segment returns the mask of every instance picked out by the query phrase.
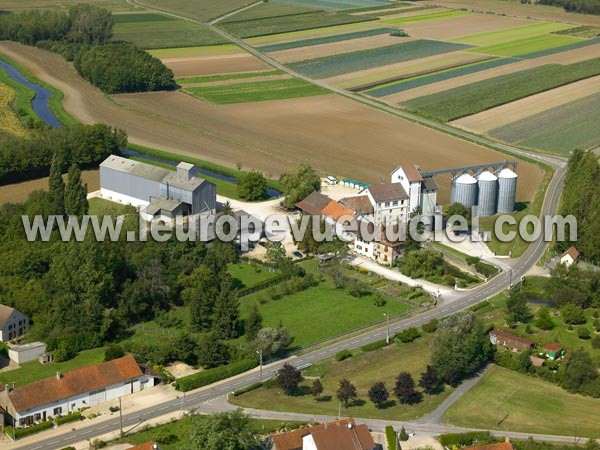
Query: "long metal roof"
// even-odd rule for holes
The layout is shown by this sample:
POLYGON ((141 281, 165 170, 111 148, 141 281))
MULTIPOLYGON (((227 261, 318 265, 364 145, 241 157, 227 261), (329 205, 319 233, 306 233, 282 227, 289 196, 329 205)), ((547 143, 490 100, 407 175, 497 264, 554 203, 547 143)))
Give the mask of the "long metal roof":
POLYGON ((142 178, 160 182, 168 175, 175 172, 162 168, 114 155, 111 155, 102 162, 99 166, 122 172, 137 176, 142 178))

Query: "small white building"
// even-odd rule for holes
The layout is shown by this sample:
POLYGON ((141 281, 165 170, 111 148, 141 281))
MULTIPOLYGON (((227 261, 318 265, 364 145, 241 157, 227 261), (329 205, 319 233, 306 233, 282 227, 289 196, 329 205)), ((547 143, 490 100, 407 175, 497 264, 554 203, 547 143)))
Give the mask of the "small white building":
POLYGON ((563 264, 568 267, 575 263, 579 260, 580 255, 577 249, 573 246, 568 249, 562 254, 560 259, 560 263, 563 264))
POLYGON ((367 188, 364 192, 369 198, 374 210, 373 217, 375 225, 389 225, 407 221, 409 217, 409 197, 401 183, 388 183, 384 184, 373 185, 367 188))
POLYGON ((22 364, 28 362, 38 360, 41 356, 45 354, 46 350, 46 344, 39 342, 36 342, 27 344, 10 346, 8 353, 10 360, 11 360, 18 364, 22 364))
POLYGON ((391 183, 400 183, 405 190, 409 197, 409 214, 419 211, 422 214, 427 216, 434 215, 437 211, 437 195, 438 187, 432 176, 423 177, 417 166, 411 164, 397 167, 391 174, 391 183))
POLYGON ((7 342, 16 339, 24 334, 29 326, 29 319, 26 315, 11 307, 4 305, 0 305, 0 342, 7 342))
POLYGON ((144 374, 133 357, 129 355, 111 361, 92 366, 83 367, 64 374, 57 372, 56 376, 22 386, 18 386, 12 389, 7 385, 0 395, 0 407, 5 413, 9 422, 18 427, 25 427, 41 421, 75 412, 82 408, 94 406, 154 386, 154 378, 144 374))

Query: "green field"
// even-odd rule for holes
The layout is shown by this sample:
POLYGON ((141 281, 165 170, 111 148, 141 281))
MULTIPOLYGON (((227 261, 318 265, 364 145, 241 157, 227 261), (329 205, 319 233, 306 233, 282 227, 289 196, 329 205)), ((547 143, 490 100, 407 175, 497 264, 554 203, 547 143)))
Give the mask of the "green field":
POLYGON ((384 8, 395 4, 389 0, 271 0, 276 3, 292 5, 297 5, 329 10, 354 9, 358 8, 379 7, 384 8))
POLYGON ((118 14, 113 16, 115 21, 113 39, 131 42, 144 49, 153 49, 181 47, 203 46, 227 43, 223 37, 204 27, 182 20, 159 14, 148 13, 134 14, 118 14))
POLYGON ((288 79, 248 82, 217 86, 193 87, 186 88, 185 91, 196 97, 201 98, 215 104, 229 104, 255 102, 286 99, 327 94, 329 91, 302 80, 295 78, 288 79))
MULTIPOLYGON (((55 0, 24 0, 20 1, 10 0, 0 0, 0 10, 7 11, 19 11, 29 9, 65 9, 83 2, 80 0, 62 0, 58 2, 55 0)), ((134 8, 124 0, 93 0, 94 5, 108 9, 112 11, 122 11, 134 8)))
POLYGON ((163 11, 172 13, 197 20, 204 21, 208 21, 214 19, 230 12, 244 7, 255 2, 252 0, 204 0, 200 1, 178 0, 139 0, 138 3, 163 11))
POLYGON ((449 121, 463 117, 528 96, 567 84, 585 78, 600 74, 600 57, 599 58, 567 65, 552 64, 480 81, 426 96, 419 97, 406 102, 408 108, 423 115, 445 121, 449 121))
POLYGON ((284 74, 284 72, 277 70, 269 70, 271 71, 237 73, 216 75, 211 75, 191 77, 177 78, 176 80, 178 84, 208 83, 209 82, 243 79, 247 79, 259 77, 278 75, 284 74))
POLYGON ((569 45, 581 42, 581 39, 568 36, 562 36, 551 34, 545 34, 499 44, 475 48, 470 50, 472 52, 487 54, 498 56, 516 56, 550 49, 569 45))
POLYGON ((517 373, 504 368, 493 366, 480 382, 463 396, 444 414, 444 420, 450 424, 472 428, 507 430, 534 433, 572 436, 575 429, 577 435, 597 438, 600 434, 600 400, 571 394, 556 385, 538 378, 517 373), (500 411, 500 419, 505 419, 498 427, 496 420, 497 409, 500 411))
POLYGON ((43 365, 36 361, 21 364, 21 368, 4 372, 0 372, 0 382, 7 384, 15 383, 18 387, 46 378, 55 376, 57 371, 64 373, 85 366, 98 364, 104 361, 104 356, 105 348, 101 347, 95 349, 82 351, 73 358, 67 361, 59 363, 51 363, 43 365))
POLYGON ((301 40, 263 46, 258 48, 264 52, 271 52, 291 49, 343 41, 386 34, 389 34, 398 30, 394 28, 376 28, 354 32, 341 34, 310 39, 301 40))
POLYGON ((278 276, 278 273, 269 271, 267 266, 258 265, 240 262, 239 263, 228 266, 228 272, 235 281, 236 279, 236 285, 240 288, 246 288, 274 278, 278 276))
POLYGON ((242 52, 240 48, 233 44, 220 44, 222 45, 188 47, 148 50, 148 53, 160 59, 177 58, 183 58, 199 56, 218 56, 238 54, 242 52))
POLYGON ((600 145, 600 134, 597 127, 600 122, 600 93, 555 107, 522 120, 490 131, 488 134, 504 141, 525 146, 538 148, 567 155, 571 151, 578 148, 583 149, 594 148, 600 145))
POLYGON ((447 19, 462 16, 469 13, 468 11, 456 10, 447 10, 449 11, 444 11, 425 14, 403 17, 388 19, 383 20, 384 23, 399 25, 410 23, 438 20, 447 19))
POLYGON ((505 28, 492 31, 469 35, 453 39, 452 41, 478 46, 487 46, 516 41, 550 33, 566 29, 573 28, 570 24, 547 22, 537 22, 519 27, 505 28))
MULTIPOLYGON (((436 408, 450 393, 451 389, 447 387, 445 391, 439 395, 423 396, 423 401, 415 405, 403 405, 398 403, 391 394, 388 404, 377 410, 367 397, 368 389, 376 382, 384 381, 389 390, 393 389, 395 377, 401 372, 409 371, 417 381, 429 361, 430 350, 428 337, 423 337, 409 344, 394 345, 366 353, 355 350, 352 358, 339 362, 332 358, 318 362, 306 371, 307 376, 320 376, 324 388, 323 399, 317 401, 309 394, 285 397, 277 387, 266 387, 235 397, 230 397, 230 401, 239 406, 280 411, 316 414, 338 415, 338 403, 334 395, 341 378, 348 378, 356 387, 360 401, 346 409, 342 407, 342 414, 346 416, 377 418, 392 420, 409 420, 417 418, 436 408)), ((310 385, 310 381, 305 381, 300 390, 305 392, 310 385)))
POLYGON ((221 24, 221 27, 228 32, 240 38, 246 38, 285 33, 346 24, 365 22, 374 20, 374 18, 369 16, 355 16, 333 12, 328 12, 319 11, 293 15, 287 17, 283 20, 277 17, 225 23, 221 24))
POLYGON ((326 78, 372 68, 426 57, 464 49, 467 45, 428 40, 417 40, 388 46, 319 58, 295 63, 288 65, 293 69, 310 76, 317 78, 326 78))
POLYGON ((222 21, 221 23, 236 22, 242 21, 275 17, 282 17, 316 11, 316 9, 309 6, 307 7, 300 5, 294 5, 283 3, 279 3, 272 1, 267 2, 238 13, 222 21))
MULTIPOLYGON (((352 297, 347 291, 335 288, 330 278, 326 277, 320 284, 295 294, 284 296, 278 300, 272 300, 260 305, 260 299, 264 298, 267 292, 257 293, 248 296, 241 299, 240 310, 242 317, 246 317, 253 305, 257 304, 263 317, 263 324, 267 327, 277 327, 281 322, 286 327, 293 338, 292 347, 304 347, 324 339, 329 338, 374 323, 384 321, 384 312, 389 312, 393 316, 407 312, 411 307, 396 297, 386 296, 387 304, 383 307, 374 306, 372 294, 359 298, 352 297)), ((314 272, 315 260, 309 260, 307 264, 307 271, 311 266, 314 272)))

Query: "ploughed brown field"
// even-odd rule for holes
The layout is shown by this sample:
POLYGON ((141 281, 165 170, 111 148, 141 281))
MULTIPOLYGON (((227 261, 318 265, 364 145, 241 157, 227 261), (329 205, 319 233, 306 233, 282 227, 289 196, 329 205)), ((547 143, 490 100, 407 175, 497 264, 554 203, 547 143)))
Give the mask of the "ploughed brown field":
MULTIPOLYGON (((11 203, 17 203, 25 201, 30 193, 37 190, 48 190, 48 178, 41 178, 35 180, 12 184, 10 185, 0 186, 0 204, 11 203)), ((98 170, 85 170, 81 172, 83 182, 87 184, 89 193, 100 189, 99 172, 98 170)), ((64 177, 66 182, 66 174, 64 177)))
MULTIPOLYGON (((310 163, 322 173, 343 176, 374 183, 389 179, 389 173, 400 163, 416 163, 426 170, 506 160, 506 155, 452 137, 333 94, 315 97, 234 105, 215 106, 191 97, 180 91, 121 95, 109 98, 80 78, 60 56, 32 47, 2 42, 0 50, 27 68, 36 76, 63 91, 65 108, 79 120, 86 123, 99 122, 124 128, 133 142, 143 145, 199 158, 232 167, 240 163, 244 169, 257 169, 275 177, 301 163, 310 163)), ((519 166, 520 178, 518 196, 520 200, 531 200, 541 177, 541 169, 523 161, 519 166)), ((441 179, 442 201, 447 198, 449 187, 447 181, 441 179)))

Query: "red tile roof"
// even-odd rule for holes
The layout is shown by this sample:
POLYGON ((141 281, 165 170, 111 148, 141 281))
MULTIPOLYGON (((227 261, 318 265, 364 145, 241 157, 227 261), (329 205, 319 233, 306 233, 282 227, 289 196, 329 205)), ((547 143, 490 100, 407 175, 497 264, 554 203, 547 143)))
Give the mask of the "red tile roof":
POLYGON ((319 425, 290 432, 273 435, 272 438, 275 450, 301 450, 303 445, 303 436, 312 435, 320 450, 369 450, 375 448, 375 444, 366 425, 356 425, 354 419, 345 419, 341 420, 319 425), (354 428, 348 428, 349 423, 354 428), (345 439, 342 434, 347 435, 345 439))
POLYGON ((15 310, 14 308, 4 305, 0 305, 0 327, 4 327, 4 326, 8 320, 15 310))
POLYGON ((506 442, 501 443, 489 444, 486 445, 469 447, 464 449, 465 450, 514 450, 512 444, 507 442, 506 442))
POLYGON ((409 165, 403 165, 402 168, 404 171, 407 177, 408 181, 412 183, 414 182, 418 182, 423 181, 423 179, 419 171, 416 167, 415 165, 411 164, 409 165))
POLYGON ((566 256, 569 255, 573 260, 577 260, 579 258, 580 254, 578 250, 573 246, 572 246, 564 252, 561 256, 561 258, 566 256))
POLYGON ((321 212, 322 214, 331 218, 336 221, 340 219, 340 217, 345 216, 354 216, 355 212, 352 210, 333 200, 332 199, 325 207, 321 212))
POLYGON ((154 446, 153 448, 154 442, 152 441, 148 441, 150 442, 143 443, 130 448, 127 450, 154 450, 154 446))
POLYGON ((15 388, 8 394, 15 410, 19 412, 92 391, 137 378, 144 375, 132 355, 128 355, 99 365, 83 367, 64 374, 60 378, 56 376, 15 388))
POLYGON ((349 208, 361 214, 372 214, 374 210, 369 198, 367 195, 361 195, 359 196, 349 197, 341 199, 340 203, 349 208))
POLYGON ((544 350, 547 350, 556 352, 562 350, 562 347, 556 344, 550 343, 551 344, 547 344, 544 348, 544 350))

